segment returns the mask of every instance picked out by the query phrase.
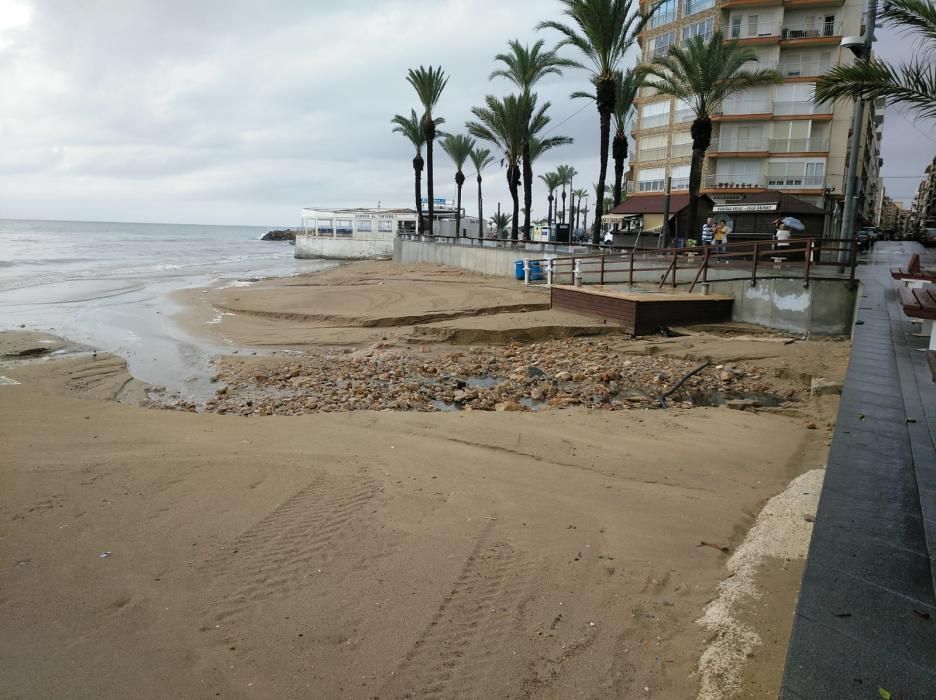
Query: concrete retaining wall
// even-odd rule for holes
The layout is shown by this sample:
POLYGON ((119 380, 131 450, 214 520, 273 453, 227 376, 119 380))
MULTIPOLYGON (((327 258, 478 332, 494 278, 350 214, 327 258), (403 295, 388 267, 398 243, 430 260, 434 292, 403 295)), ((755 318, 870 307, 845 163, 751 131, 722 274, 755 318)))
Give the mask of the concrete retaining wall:
POLYGON ((794 279, 765 279, 752 286, 749 281, 715 281, 710 284, 711 293, 731 295, 735 298, 732 317, 735 321, 746 322, 791 333, 811 335, 850 335, 857 301, 860 297, 859 290, 849 289, 847 280, 833 279, 812 279, 808 288, 804 288, 802 280, 794 279))
POLYGON ((461 268, 486 275, 503 276, 514 276, 515 260, 525 257, 534 258, 542 257, 542 253, 538 250, 534 252, 526 252, 520 249, 510 249, 462 245, 451 245, 396 239, 393 246, 393 260, 404 264, 421 263, 431 263, 461 268))
POLYGON ((393 254, 393 239, 381 240, 341 239, 297 235, 296 239, 295 258, 367 259, 382 258, 390 258, 393 254))

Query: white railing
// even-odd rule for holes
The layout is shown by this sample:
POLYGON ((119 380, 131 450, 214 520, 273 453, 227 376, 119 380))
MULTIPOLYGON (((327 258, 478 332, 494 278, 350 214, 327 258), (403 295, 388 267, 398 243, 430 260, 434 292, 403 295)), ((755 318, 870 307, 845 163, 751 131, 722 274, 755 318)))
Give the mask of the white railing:
POLYGON ((675 42, 668 44, 659 46, 655 46, 652 53, 653 57, 656 58, 661 57, 666 55, 671 47, 675 45, 675 42))
POLYGON ((727 115, 762 114, 772 113, 772 100, 769 98, 760 98, 756 99, 742 99, 726 101, 716 113, 727 115))
POLYGON ((712 141, 709 151, 726 152, 752 152, 767 151, 767 137, 749 137, 745 138, 731 137, 722 137, 712 141))
POLYGON ((776 65, 778 71, 785 77, 811 77, 820 76, 830 69, 833 65, 831 61, 819 61, 815 62, 781 62, 776 65))
POLYGON ((794 22, 785 22, 782 27, 781 38, 786 40, 793 39, 807 39, 827 37, 835 37, 841 35, 841 21, 836 21, 824 22, 808 21, 794 22))
POLYGON ((829 137, 814 137, 802 139, 769 139, 769 151, 776 153, 807 152, 815 152, 828 151, 830 146, 830 141, 829 137))
POLYGON ((760 70, 773 69, 777 67, 777 61, 750 61, 743 64, 741 68, 743 71, 750 72, 754 72, 760 70))
POLYGON ((667 147, 665 146, 660 147, 641 149, 638 152, 638 161, 642 163, 653 161, 666 159, 667 155, 667 147))
POLYGON ((707 175, 704 180, 706 187, 721 189, 748 189, 761 187, 765 187, 765 178, 761 175, 751 175, 717 174, 711 175, 707 175))
POLYGON ((819 189, 825 187, 825 176, 812 176, 791 174, 781 175, 768 175, 766 179, 768 187, 790 189, 819 189))
POLYGON ((775 37, 780 35, 780 25, 777 21, 753 22, 747 21, 747 18, 743 18, 742 24, 731 24, 729 30, 729 39, 738 39, 775 37))
POLYGON ((674 177, 671 181, 671 190, 675 191, 680 190, 689 190, 689 177, 680 177, 678 178, 674 177))
POLYGON ((681 158, 690 157, 692 152, 692 142, 687 143, 675 144, 671 144, 671 158, 681 158))
POLYGON ((713 31, 709 31, 703 33, 695 34, 691 36, 687 36, 683 35, 680 42, 681 45, 696 37, 702 37, 703 43, 708 43, 712 36, 714 32, 713 31))
POLYGON ((774 102, 773 113, 778 116, 791 115, 806 115, 820 113, 820 114, 828 112, 832 107, 828 106, 819 108, 813 101, 804 100, 802 101, 778 101, 774 102))
POLYGON ((664 180, 654 180, 650 181, 638 181, 637 186, 637 192, 662 192, 664 189, 664 180))
POLYGON ((715 5, 715 0, 684 0, 682 4, 683 16, 687 17, 704 11, 713 8, 715 5))
POLYGON ((668 111, 667 113, 657 115, 645 116, 641 117, 640 125, 641 129, 651 129, 666 126, 669 124, 670 115, 668 111))
POLYGON ((683 123, 694 120, 696 115, 694 110, 690 108, 677 110, 674 114, 674 123, 683 123))

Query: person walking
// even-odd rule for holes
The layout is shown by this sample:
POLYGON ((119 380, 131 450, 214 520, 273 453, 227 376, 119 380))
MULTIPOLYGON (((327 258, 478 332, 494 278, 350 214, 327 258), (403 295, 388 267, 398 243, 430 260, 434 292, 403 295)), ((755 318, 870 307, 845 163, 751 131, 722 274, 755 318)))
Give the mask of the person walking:
POLYGON ((713 217, 708 217, 705 224, 703 224, 701 233, 702 243, 705 247, 711 245, 715 234, 715 226, 713 217))
POLYGON ((715 229, 713 238, 717 254, 722 255, 727 254, 727 247, 728 235, 731 230, 726 221, 727 220, 721 219, 715 229))
POLYGON ((775 235, 776 242, 774 248, 777 249, 785 249, 789 247, 790 243, 791 232, 790 227, 786 224, 784 219, 780 218, 774 222, 777 227, 775 235))

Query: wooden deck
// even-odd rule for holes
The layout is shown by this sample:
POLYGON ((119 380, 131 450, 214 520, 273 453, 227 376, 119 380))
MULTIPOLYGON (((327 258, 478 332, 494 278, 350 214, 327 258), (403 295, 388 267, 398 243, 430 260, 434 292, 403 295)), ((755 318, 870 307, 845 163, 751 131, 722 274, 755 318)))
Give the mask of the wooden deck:
POLYGON ((554 308, 603 319, 605 322, 618 324, 634 335, 654 334, 661 327, 699 323, 716 323, 730 320, 734 298, 730 296, 659 292, 637 293, 619 292, 603 289, 553 285, 551 289, 551 304, 554 308))

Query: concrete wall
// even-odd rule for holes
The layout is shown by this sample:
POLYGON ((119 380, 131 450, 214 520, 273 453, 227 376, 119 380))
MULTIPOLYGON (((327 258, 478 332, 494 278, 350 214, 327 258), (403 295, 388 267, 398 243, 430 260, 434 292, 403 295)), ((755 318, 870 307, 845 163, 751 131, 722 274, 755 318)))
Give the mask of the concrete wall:
POLYGON ((404 264, 417 263, 432 263, 461 268, 482 274, 498 276, 514 276, 515 261, 525 257, 533 259, 542 258, 543 254, 537 245, 536 250, 527 252, 520 248, 510 249, 492 247, 495 241, 490 241, 491 247, 478 246, 475 238, 475 245, 427 243, 397 239, 393 247, 393 260, 404 264))
POLYGON ((295 253, 296 258, 368 259, 379 258, 388 258, 392 256, 394 239, 377 240, 341 239, 298 235, 296 238, 295 253))
POLYGON ((856 302, 859 297, 858 290, 850 289, 846 280, 832 279, 812 279, 808 288, 804 288, 802 280, 790 279, 765 279, 752 286, 749 281, 713 281, 710 286, 711 293, 733 295, 735 299, 732 318, 736 321, 750 323, 791 333, 810 335, 851 335, 856 302))

